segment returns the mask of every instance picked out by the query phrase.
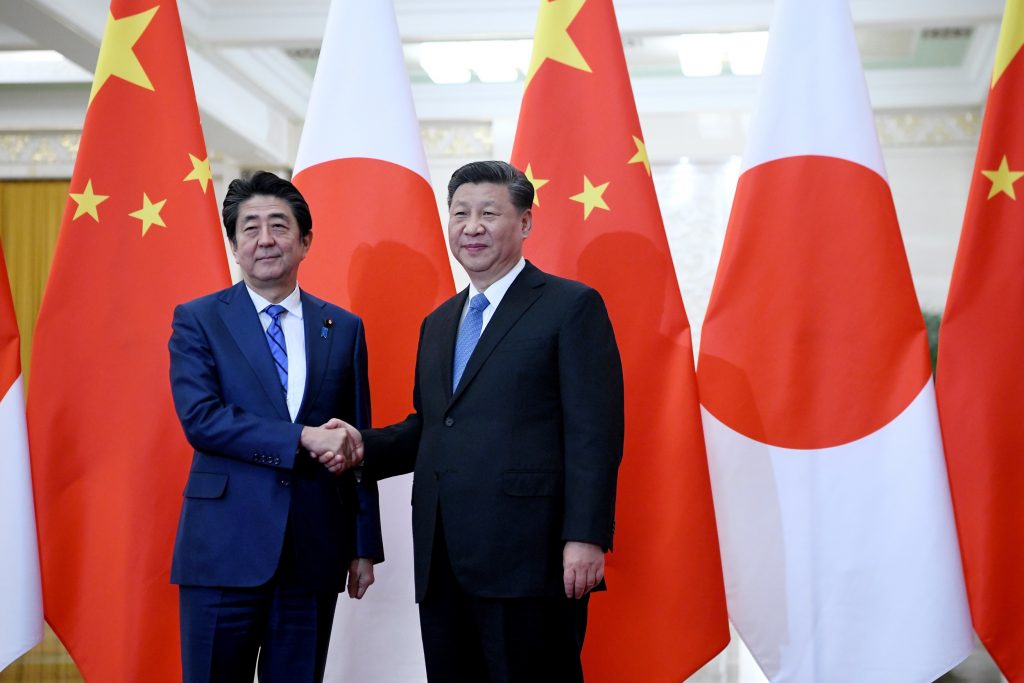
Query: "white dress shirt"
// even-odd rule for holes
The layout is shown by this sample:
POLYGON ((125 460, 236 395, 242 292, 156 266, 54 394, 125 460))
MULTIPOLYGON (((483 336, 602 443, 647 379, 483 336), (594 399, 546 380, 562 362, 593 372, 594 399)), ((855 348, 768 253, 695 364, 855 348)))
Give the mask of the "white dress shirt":
MULTIPOLYGON (((299 289, 297 285, 291 294, 278 303, 286 309, 280 316, 281 325, 285 340, 288 359, 288 374, 287 405, 291 420, 295 420, 303 398, 307 373, 303 314, 299 289)), ((246 285, 247 290, 256 309, 259 313, 259 319, 265 333, 274 319, 263 311, 271 303, 246 285)))
MULTIPOLYGON (((483 310, 481 334, 486 327, 512 283, 525 267, 525 258, 521 257, 517 264, 507 273, 487 287, 484 293, 489 303, 488 307, 483 310)), ((469 309, 469 301, 480 292, 470 281, 469 288, 469 293, 460 318, 460 327, 469 309)))

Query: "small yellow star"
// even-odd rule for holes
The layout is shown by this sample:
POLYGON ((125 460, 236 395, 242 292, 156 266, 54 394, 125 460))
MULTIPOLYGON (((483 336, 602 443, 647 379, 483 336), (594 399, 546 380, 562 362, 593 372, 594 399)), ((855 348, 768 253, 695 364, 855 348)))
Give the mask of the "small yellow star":
POLYGON ((157 225, 161 227, 166 227, 160 213, 166 203, 166 199, 160 201, 155 203, 151 202, 146 193, 143 193, 143 204, 142 208, 129 214, 130 217, 136 218, 142 221, 142 233, 144 236, 153 224, 157 225))
POLYGON ((634 142, 637 150, 633 157, 628 162, 629 164, 638 163, 642 163, 646 170, 648 176, 651 176, 651 168, 645 144, 643 140, 636 136, 632 136, 634 142))
POLYGON ((97 222, 99 222, 98 209, 98 205, 109 198, 109 196, 95 194, 92 187, 91 179, 89 179, 83 193, 70 193, 71 199, 75 201, 77 205, 73 219, 76 220, 83 215, 88 214, 97 222))
POLYGON ((593 72, 567 30, 587 0, 542 0, 539 11, 532 54, 526 80, 527 87, 537 71, 547 59, 590 73, 593 72))
POLYGON ((531 164, 528 164, 525 171, 525 174, 527 178, 534 187, 535 193, 533 203, 535 205, 540 206, 539 195, 539 189, 548 183, 549 179, 534 178, 531 164))
POLYGON ((208 185, 212 178, 212 175, 209 158, 200 159, 190 153, 189 156, 194 169, 182 180, 185 182, 194 180, 199 182, 205 195, 208 185))
POLYGON ((109 12, 103 38, 99 52, 93 84, 89 99, 90 104, 98 92, 112 75, 151 91, 155 90, 133 49, 135 45, 149 25, 159 7, 155 6, 150 9, 137 14, 117 19, 109 12))
POLYGON ((584 219, 586 220, 594 208, 599 208, 610 211, 609 207, 603 199, 603 194, 611 182, 606 182, 596 187, 592 184, 588 177, 584 175, 584 187, 583 192, 569 198, 584 205, 584 219))
POLYGON ((988 200, 1000 193, 1005 193, 1012 199, 1016 199, 1013 184, 1024 175, 1024 172, 1011 171, 1009 167, 1007 158, 1004 154, 998 169, 993 171, 981 171, 982 174, 992 182, 988 196, 988 200))

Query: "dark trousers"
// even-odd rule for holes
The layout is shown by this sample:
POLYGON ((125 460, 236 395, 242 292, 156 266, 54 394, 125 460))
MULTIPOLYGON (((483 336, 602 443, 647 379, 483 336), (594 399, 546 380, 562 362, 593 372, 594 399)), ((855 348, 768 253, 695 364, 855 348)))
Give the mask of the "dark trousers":
POLYGON ((587 597, 580 600, 550 597, 494 599, 475 597, 462 590, 452 569, 441 523, 438 519, 427 593, 419 607, 421 628, 428 681, 438 683, 581 683, 583 679, 580 657, 586 625, 587 597))
POLYGON ((183 683, 252 683, 258 666, 259 683, 322 683, 338 592, 315 591, 306 587, 295 560, 290 533, 286 538, 280 566, 271 582, 254 588, 179 586, 183 683))

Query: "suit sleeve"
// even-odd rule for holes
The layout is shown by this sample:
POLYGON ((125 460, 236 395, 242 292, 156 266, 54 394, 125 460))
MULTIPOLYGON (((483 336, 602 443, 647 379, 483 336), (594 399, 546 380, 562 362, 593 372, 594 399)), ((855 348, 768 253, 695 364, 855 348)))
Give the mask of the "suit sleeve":
MULTIPOLYGON (((384 561, 382 534, 379 507, 379 496, 376 481, 369 477, 363 476, 357 482, 358 509, 356 523, 356 557, 372 559, 376 564, 384 561)), ((363 326, 361 322, 358 327, 352 362, 355 378, 354 394, 355 412, 355 428, 366 429, 371 423, 371 408, 368 375, 368 357, 363 326)))
POLYGON ((606 549, 612 548, 617 474, 622 455, 624 434, 624 406, 622 368, 612 326, 602 299, 596 291, 588 289, 575 302, 559 331, 558 355, 565 461, 565 507, 562 534, 562 540, 594 543, 606 549))
POLYGON ((364 442, 364 474, 374 480, 378 480, 411 472, 414 468, 422 430, 422 419, 419 380, 419 374, 426 320, 421 326, 418 348, 413 393, 414 411, 403 421, 387 427, 374 429, 366 429, 362 431, 364 442))
POLYGON ((237 406, 225 403, 213 354, 207 335, 191 309, 186 304, 175 307, 169 344, 171 389, 177 414, 189 443, 196 449, 207 453, 234 458, 255 464, 291 469, 295 466, 302 426, 288 421, 249 413, 237 406))

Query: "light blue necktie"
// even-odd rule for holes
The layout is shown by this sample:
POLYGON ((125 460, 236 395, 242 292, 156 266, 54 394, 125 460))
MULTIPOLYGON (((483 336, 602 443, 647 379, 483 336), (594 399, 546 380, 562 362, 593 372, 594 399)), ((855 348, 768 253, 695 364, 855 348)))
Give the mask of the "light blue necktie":
POLYGON ((273 319, 266 332, 269 347, 273 357, 282 387, 287 395, 288 381, 288 362, 286 345, 280 318, 286 309, 282 306, 277 304, 273 304, 266 307, 263 311, 273 319))
POLYGON ((453 381, 452 386, 454 392, 458 385, 470 357, 478 342, 482 330, 483 312, 489 305, 489 301, 483 293, 478 293, 470 301, 469 309, 458 333, 454 352, 453 381))

